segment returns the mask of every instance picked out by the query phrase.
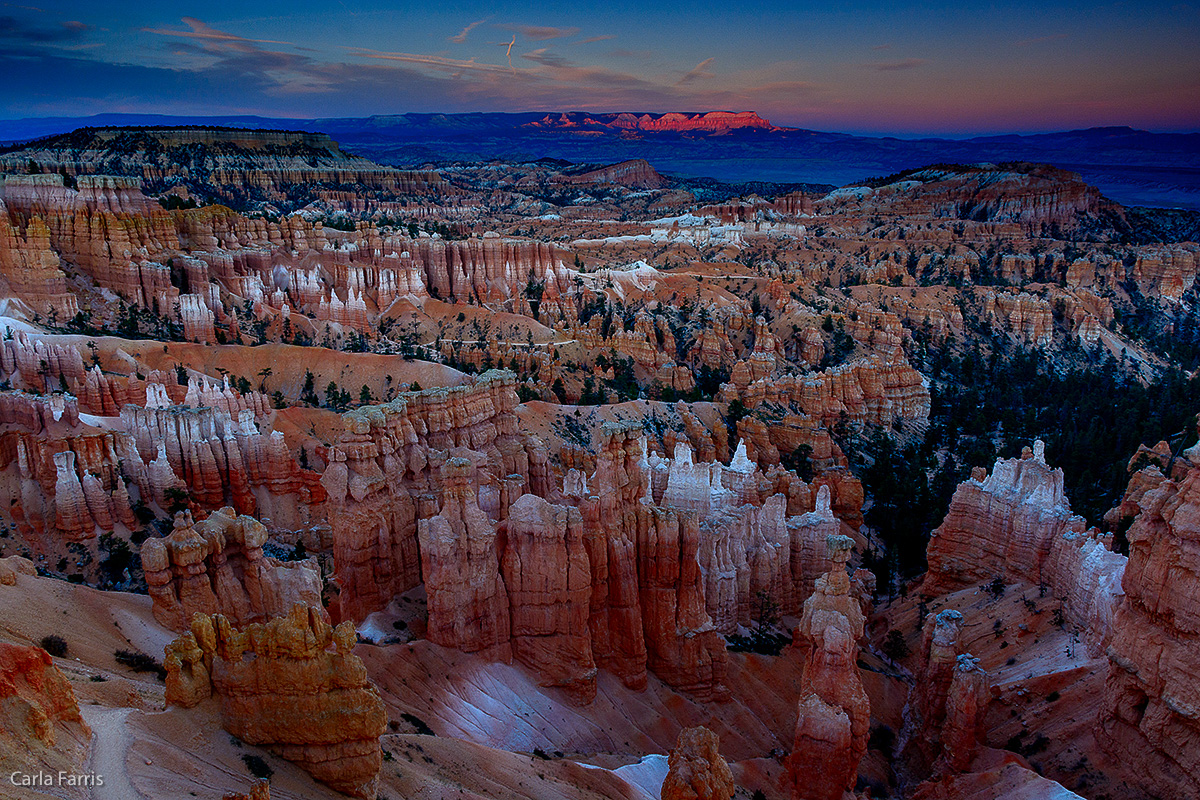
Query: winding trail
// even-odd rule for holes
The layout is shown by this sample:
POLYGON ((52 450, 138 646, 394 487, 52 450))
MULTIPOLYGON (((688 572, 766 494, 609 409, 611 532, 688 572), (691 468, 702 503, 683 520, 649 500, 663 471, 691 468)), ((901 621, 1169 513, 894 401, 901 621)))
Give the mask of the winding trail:
POLYGON ((103 778, 103 785, 92 788, 91 800, 142 800, 142 795, 134 789, 129 779, 125 764, 130 744, 130 737, 126 727, 126 719, 133 709, 129 708, 110 708, 92 705, 85 705, 79 710, 93 732, 92 750, 89 762, 89 769, 103 778))

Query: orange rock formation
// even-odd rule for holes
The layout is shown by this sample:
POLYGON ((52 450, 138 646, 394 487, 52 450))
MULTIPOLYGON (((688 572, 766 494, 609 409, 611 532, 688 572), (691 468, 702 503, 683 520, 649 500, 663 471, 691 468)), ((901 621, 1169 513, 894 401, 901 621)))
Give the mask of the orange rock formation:
POLYGON ((374 685, 369 682, 362 661, 351 652, 356 636, 352 625, 346 622, 333 629, 318 611, 296 604, 287 616, 236 631, 225 617, 199 614, 192 618, 191 629, 166 648, 167 704, 191 707, 212 694, 219 700, 223 728, 247 743, 262 746, 295 763, 319 781, 343 793, 368 800, 375 798, 377 778, 383 760, 378 738, 386 729, 387 715, 374 685))
POLYGON ((857 599, 850 595, 851 583, 845 567, 853 544, 850 538, 836 535, 827 538, 832 569, 817 582, 815 593, 806 600, 799 630, 806 652, 794 745, 788 760, 792 796, 798 800, 840 800, 855 787, 859 762, 866 750, 870 715, 869 702, 857 668, 858 640, 863 633, 864 618, 857 599))
POLYGON ((726 761, 719 753, 719 741, 716 734, 703 726, 681 729, 675 748, 670 752, 668 760, 669 770, 662 786, 661 793, 662 800, 730 800, 736 790, 733 775, 726 761))

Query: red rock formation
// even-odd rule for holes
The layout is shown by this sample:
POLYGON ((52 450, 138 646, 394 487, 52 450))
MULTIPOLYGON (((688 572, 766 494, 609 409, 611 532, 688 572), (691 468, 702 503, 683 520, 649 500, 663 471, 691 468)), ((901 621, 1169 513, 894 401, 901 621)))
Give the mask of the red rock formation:
POLYGON ((859 762, 866 750, 870 714, 869 705, 857 668, 858 641, 863 631, 864 619, 858 601, 850 595, 851 584, 845 566, 854 542, 847 537, 832 536, 828 540, 832 570, 817 582, 815 593, 805 602, 800 631, 806 652, 794 746, 788 762, 792 796, 798 800, 842 800, 844 794, 853 790, 857 776, 859 762))
POLYGON ((36 576, 36 570, 32 562, 25 558, 18 556, 11 556, 0 559, 0 585, 15 585, 17 581, 17 575, 22 574, 32 576, 36 576))
POLYGON ((136 463, 126 467, 145 474, 145 499, 153 498, 163 509, 171 506, 164 493, 171 489, 186 490, 186 499, 200 509, 216 509, 230 503, 239 513, 253 513, 279 527, 298 529, 321 517, 316 507, 326 497, 316 474, 300 468, 280 432, 261 433, 255 422, 256 409, 262 411, 259 393, 239 397, 227 391, 212 398, 210 389, 201 386, 187 395, 195 402, 209 402, 229 409, 247 405, 232 416, 221 408, 177 406, 139 408, 127 405, 121 412, 121 420, 136 439, 136 463))
POLYGON ((533 495, 523 495, 508 507, 501 564, 510 604, 512 647, 514 657, 538 673, 543 684, 566 687, 581 702, 591 702, 596 692, 596 672, 588 623, 591 595, 591 569, 583 539, 583 519, 576 508, 553 505, 533 495))
POLYGON ((387 713, 360 659, 351 652, 357 636, 350 622, 332 629, 322 613, 298 604, 284 617, 236 631, 223 616, 196 615, 190 630, 166 648, 165 665, 168 671, 168 703, 189 707, 210 693, 218 698, 223 728, 243 741, 266 748, 295 763, 319 781, 343 793, 366 800, 374 800, 382 757, 378 737, 386 731, 387 713))
POLYGON ((235 792, 227 793, 223 796, 222 800, 270 800, 270 785, 266 780, 255 782, 248 793, 244 794, 235 792))
POLYGON ((984 481, 974 477, 958 486, 942 525, 934 532, 928 547, 929 568, 922 587, 923 594, 936 597, 967 585, 998 577, 1043 584, 1062 601, 1072 621, 1087 630, 1089 650, 1099 654, 1112 630, 1112 618, 1120 598, 1119 586, 1126 559, 1111 551, 1095 530, 1086 530, 1083 518, 1073 515, 1063 492, 1063 473, 1046 465, 1042 443, 1038 441, 1032 453, 1020 459, 997 460, 992 472, 984 481))
POLYGON ((674 112, 659 114, 637 114, 626 112, 614 114, 598 114, 576 113, 548 114, 540 120, 527 123, 528 127, 559 129, 588 128, 609 128, 618 130, 667 131, 702 131, 712 133, 722 133, 741 128, 758 128, 770 130, 780 130, 754 112, 739 112, 714 111, 694 114, 674 112))
MULTIPOLYGON (((250 189, 276 203, 285 202, 293 192, 309 198, 315 189, 335 200, 340 193, 324 188, 358 184, 387 193, 420 194, 452 194, 456 191, 434 171, 399 170, 381 166, 364 158, 347 154, 326 134, 279 131, 179 128, 142 129, 135 133, 119 128, 90 128, 44 140, 0 159, 0 171, 12 171, 32 160, 49 173, 64 171, 77 176, 81 193, 96 176, 87 175, 98 166, 127 175, 137 175, 155 187, 182 186, 198 194, 236 197, 250 189), (112 140, 120 136, 122 146, 113 150, 112 140)), ((100 204, 114 200, 113 186, 101 186, 108 191, 96 191, 93 202, 100 204)))
POLYGON ((61 270, 59 257, 50 244, 49 230, 40 218, 27 225, 23 233, 9 222, 4 204, 0 200, 0 285, 4 290, 4 294, 24 301, 34 313, 63 322, 71 320, 79 311, 77 299, 67 289, 65 273, 61 270))
POLYGON ((905 717, 907 740, 904 754, 910 777, 961 773, 968 770, 977 751, 984 711, 989 698, 988 674, 980 668, 978 659, 964 653, 961 638, 963 615, 953 609, 931 614, 926 617, 918 678, 911 691, 905 717))
POLYGON ((142 545, 141 554, 155 619, 172 630, 183 630, 194 614, 221 614, 239 626, 284 615, 297 603, 321 609, 321 578, 314 560, 283 562, 264 556, 262 547, 268 537, 265 527, 252 517, 235 515, 234 509, 225 507, 199 523, 194 524, 188 511, 176 514, 174 530, 167 537, 147 539, 142 545))
POLYGON ((724 697, 727 693, 723 685, 726 657, 725 642, 714 628, 705 608, 701 573, 697 558, 699 539, 698 521, 694 515, 642 504, 637 507, 637 538, 639 591, 646 645, 648 667, 667 683, 704 699, 724 697))
POLYGON ((645 688, 647 679, 647 653, 639 586, 639 564, 637 545, 637 506, 645 491, 640 469, 641 451, 635 431, 612 427, 603 431, 598 443, 595 473, 577 496, 584 521, 584 540, 592 575, 592 586, 589 622, 596 662, 612 672, 631 688, 645 688))
POLYGON ((473 463, 467 458, 450 458, 442 465, 443 501, 438 515, 418 521, 422 574, 428 598, 428 638, 435 643, 469 652, 482 651, 491 657, 506 660, 511 657, 509 600, 499 567, 494 525, 478 506, 473 463))
POLYGON ((922 775, 927 775, 942 752, 942 734, 946 719, 948 698, 958 656, 963 651, 960 640, 963 617, 960 612, 949 609, 936 613, 931 613, 925 618, 921 654, 920 680, 913 686, 908 703, 909 714, 906 724, 910 729, 905 755, 912 769, 922 775))
POLYGON ((820 211, 897 214, 908 217, 925 217, 996 222, 1021 223, 1027 230, 1040 232, 1042 225, 1056 225, 1066 228, 1075 228, 1084 216, 1094 216, 1105 211, 1119 212, 1112 203, 1104 199, 1096 188, 1085 183, 1078 174, 1045 165, 1029 164, 1007 164, 999 167, 988 165, 973 166, 929 167, 909 172, 896 182, 876 188, 850 187, 835 191, 818 203, 820 211))
POLYGON ((529 462, 546 457, 534 440, 519 433, 514 410, 518 403, 513 375, 494 371, 480 376, 472 386, 407 393, 388 404, 364 407, 343 415, 344 433, 329 453, 328 465, 320 481, 329 494, 328 515, 332 529, 342 618, 361 620, 369 613, 384 608, 394 596, 419 585, 422 581, 417 534, 417 521, 436 515, 441 482, 440 467, 451 449, 475 452, 487 476, 521 475, 525 488, 544 497, 549 487, 539 485, 529 462))
POLYGON ((1200 795, 1200 683, 1196 678, 1200 670, 1200 608, 1195 599, 1200 580, 1200 467, 1191 464, 1179 480, 1165 480, 1142 496, 1138 514, 1127 534, 1131 550, 1122 582, 1124 596, 1112 624, 1114 629, 1108 653, 1110 663, 1103 706, 1095 732, 1098 741, 1114 758, 1131 765, 1130 773, 1145 790, 1160 797, 1200 795))
POLYGON ((983 715, 990 697, 988 673, 979 666, 979 660, 967 654, 957 656, 946 700, 944 723, 941 733, 942 754, 935 766, 935 771, 953 774, 967 771, 979 749, 980 736, 983 726, 983 715))
POLYGON ((1052 341, 1054 330, 1054 320, 1050 303, 1045 299, 1025 292, 1015 293, 1000 293, 985 290, 983 305, 983 315, 990 322, 998 327, 1010 331, 1014 336, 1028 344, 1038 347, 1047 347, 1052 341))
POLYGON ((661 789, 661 800, 730 800, 736 790, 733 775, 726 761, 719 753, 719 740, 716 734, 704 727, 681 729, 675 747, 670 753, 668 759, 669 768, 661 789))
POLYGON ((609 183, 643 189, 658 189, 667 187, 668 183, 645 159, 633 159, 592 170, 581 174, 569 176, 570 183, 579 184, 600 184, 609 183))
MULTIPOLYGON (((878 356, 872 356, 809 375, 757 380, 737 391, 747 409, 754 409, 766 401, 787 407, 794 404, 811 417, 832 424, 844 413, 853 421, 890 425, 896 420, 925 420, 929 413, 929 392, 924 378, 901 356, 888 362, 878 356)), ((722 399, 729 400, 728 391, 734 384, 727 384, 722 390, 722 399)))
POLYGON ((35 434, 54 427, 56 422, 67 428, 74 428, 79 425, 79 412, 78 405, 74 398, 68 395, 35 396, 19 392, 1 392, 0 397, 0 422, 19 426, 35 434))
POLYGON ((11 772, 37 773, 43 769, 76 771, 80 768, 91 733, 81 716, 71 684, 55 665, 49 654, 40 648, 0 642, 0 763, 4 763, 4 781, 9 782, 11 772))

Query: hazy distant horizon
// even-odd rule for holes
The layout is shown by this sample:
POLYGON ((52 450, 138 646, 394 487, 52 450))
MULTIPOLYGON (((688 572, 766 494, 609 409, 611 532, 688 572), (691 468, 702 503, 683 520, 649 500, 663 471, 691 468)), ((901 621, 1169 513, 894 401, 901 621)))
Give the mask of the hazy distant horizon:
MULTIPOLYGON (((88 120, 109 117, 124 117, 162 120, 169 126, 171 120, 191 120, 180 124, 203 124, 203 119, 228 120, 240 117, 248 121, 273 122, 277 121, 312 122, 323 120, 354 120, 405 116, 409 114, 454 116, 468 114, 557 114, 562 113, 607 114, 621 113, 661 115, 671 113, 703 114, 715 112, 754 113, 778 127, 871 138, 891 138, 907 140, 940 139, 955 141, 1004 136, 1034 136, 1111 128, 1126 128, 1147 133, 1181 135, 1200 133, 1200 125, 1184 128, 1147 128, 1129 124, 1098 125, 1078 128, 1000 129, 976 132, 952 132, 940 131, 922 132, 891 130, 821 128, 801 123, 785 123, 751 109, 670 109, 666 110, 624 109, 620 111, 573 108, 465 112, 447 111, 417 111, 383 112, 362 115, 330 116, 305 115, 285 116, 250 114, 171 114, 113 111, 105 111, 86 115, 0 116, 0 140, 19 141, 5 137, 5 123, 46 123, 47 131, 32 136, 52 135, 88 126, 88 120), (79 123, 70 127, 64 123, 79 123)), ((136 121, 104 123, 118 125, 138 125, 136 121)))

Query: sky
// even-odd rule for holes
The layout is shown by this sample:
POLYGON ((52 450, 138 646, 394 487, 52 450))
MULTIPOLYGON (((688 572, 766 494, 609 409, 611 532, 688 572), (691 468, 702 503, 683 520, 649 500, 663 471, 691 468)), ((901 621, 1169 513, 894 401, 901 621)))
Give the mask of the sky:
POLYGON ((1200 1, 1091 3, 1050 0, 1035 2, 892 2, 849 0, 841 3, 615 0, 600 3, 392 2, 342 0, 94 2, 0 1, 0 118, 83 116, 97 113, 244 114, 291 118, 352 117, 413 112, 754 110, 777 124, 822 130, 909 136, 1049 131, 1122 124, 1157 131, 1200 131, 1200 1))

